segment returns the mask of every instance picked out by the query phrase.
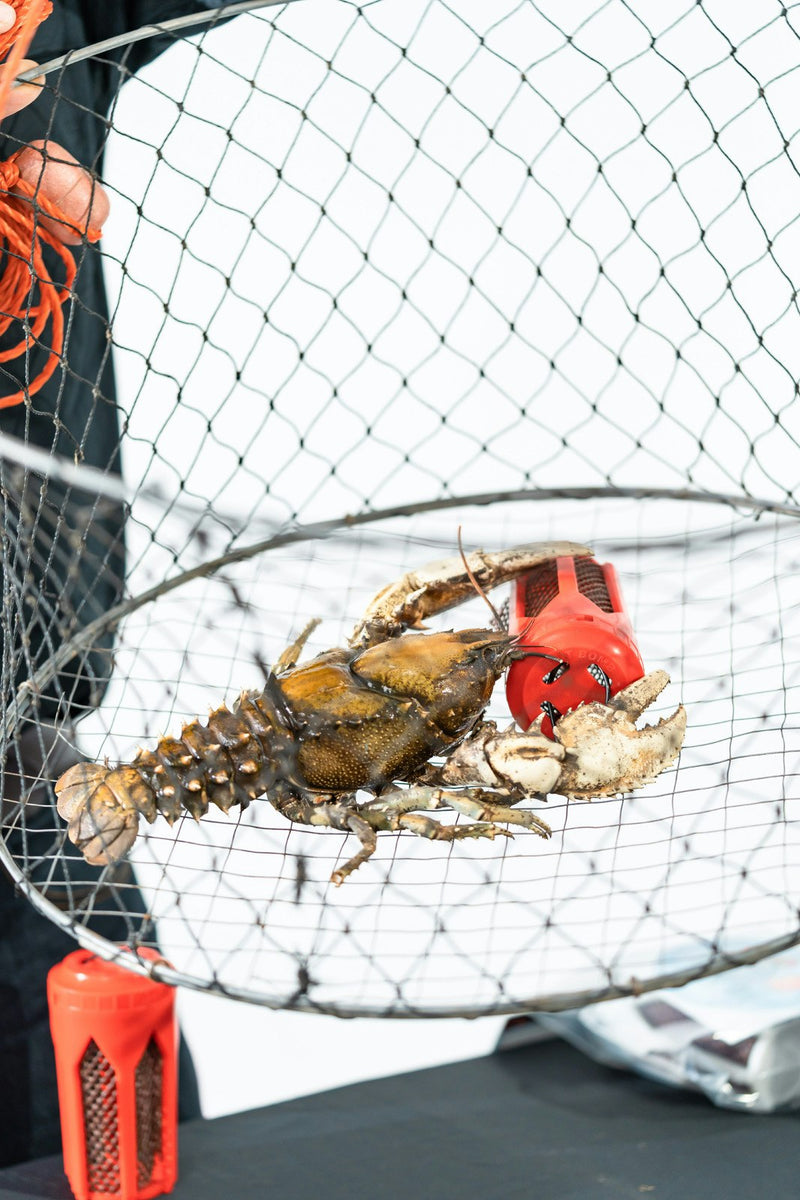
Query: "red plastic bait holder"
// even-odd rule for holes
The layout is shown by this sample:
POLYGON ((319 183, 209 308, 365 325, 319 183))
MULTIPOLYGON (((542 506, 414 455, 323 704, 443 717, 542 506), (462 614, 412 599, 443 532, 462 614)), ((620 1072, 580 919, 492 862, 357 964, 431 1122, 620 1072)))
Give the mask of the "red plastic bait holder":
MULTIPOLYGON (((100 959, 87 950, 76 950, 49 971, 47 986, 51 1029, 55 1051, 65 1171, 76 1200, 146 1200, 171 1190, 177 1177, 177 1031, 174 988, 100 959)), ((140 949, 137 956, 163 962, 155 951, 140 949)))
POLYGON ((506 692, 510 709, 519 726, 525 730, 543 713, 542 731, 552 737, 553 722, 582 703, 607 702, 608 698, 644 675, 644 667, 624 605, 616 572, 611 564, 601 564, 592 558, 560 557, 544 563, 516 581, 509 616, 509 633, 521 637, 520 650, 529 649, 532 655, 512 662, 506 681, 506 692))

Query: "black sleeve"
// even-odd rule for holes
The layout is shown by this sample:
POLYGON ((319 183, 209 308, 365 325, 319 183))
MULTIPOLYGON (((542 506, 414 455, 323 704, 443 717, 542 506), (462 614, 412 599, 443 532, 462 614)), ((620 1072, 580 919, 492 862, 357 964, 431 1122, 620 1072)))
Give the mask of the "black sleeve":
MULTIPOLYGON (((160 24, 173 18, 215 10, 221 6, 222 0, 137 0, 105 0, 104 4, 93 0, 86 0, 82 5, 87 34, 90 42, 99 41, 152 24, 160 24)), ((180 34, 172 36, 167 34, 146 39, 129 47, 126 52, 124 62, 128 71, 135 72, 166 50, 180 34)), ((202 30, 202 23, 187 30, 187 35, 202 30)))

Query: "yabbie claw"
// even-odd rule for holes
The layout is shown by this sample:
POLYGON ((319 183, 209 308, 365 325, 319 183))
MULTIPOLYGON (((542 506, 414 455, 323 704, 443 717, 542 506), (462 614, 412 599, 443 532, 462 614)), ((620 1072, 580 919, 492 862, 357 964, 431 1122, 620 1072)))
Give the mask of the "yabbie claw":
MULTIPOLYGON (((676 759, 681 749, 686 729, 686 713, 682 705, 670 716, 659 720, 657 724, 637 730, 636 721, 667 685, 669 677, 665 671, 657 670, 636 681, 612 697, 607 704, 595 703, 583 704, 560 718, 554 728, 555 737, 566 752, 559 779, 553 790, 560 795, 585 799, 629 792, 651 783, 676 759)), ((528 731, 533 734, 540 728, 541 716, 528 731)))
POLYGON ((495 552, 474 551, 463 558, 457 557, 436 561, 409 572, 377 593, 367 606, 363 618, 356 626, 350 639, 351 646, 370 645, 398 635, 406 628, 422 628, 425 619, 455 606, 476 594, 475 581, 486 591, 517 578, 543 563, 561 556, 587 557, 593 553, 588 547, 567 541, 530 543, 495 552))
POLYGON ((544 796, 556 789, 562 771, 565 755, 565 749, 534 727, 524 734, 512 726, 503 732, 498 732, 493 722, 487 720, 469 737, 452 751, 440 771, 440 777, 443 783, 453 786, 478 783, 495 787, 522 789, 526 794, 544 796))
POLYGON ((540 730, 544 714, 523 734, 513 727, 499 733, 492 721, 484 722, 450 754, 436 777, 449 786, 478 784, 523 791, 529 795, 547 796, 548 792, 586 800, 633 791, 651 782, 678 757, 686 731, 686 715, 683 706, 653 726, 637 729, 636 721, 667 685, 670 676, 660 669, 643 677, 611 698, 607 704, 596 703, 582 704, 559 719, 554 728, 555 742, 540 730))

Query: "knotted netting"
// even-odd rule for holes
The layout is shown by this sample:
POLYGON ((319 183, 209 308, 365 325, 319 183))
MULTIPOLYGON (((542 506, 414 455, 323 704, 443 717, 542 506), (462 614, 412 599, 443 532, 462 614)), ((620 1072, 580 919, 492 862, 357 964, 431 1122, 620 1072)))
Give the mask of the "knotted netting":
MULTIPOLYGON (((788 946, 798 939, 797 824, 799 364, 797 103, 800 6, 664 3, 399 0, 300 0, 159 31, 160 57, 141 65, 146 39, 69 58, 47 74, 43 98, 3 130, 12 148, 76 120, 89 127, 111 212, 101 243, 79 246, 60 362, 47 388, 2 413, 4 864, 33 904, 101 954, 115 953, 102 921, 122 913, 129 947, 157 944, 174 968, 164 978, 270 1005, 348 1014, 465 1015, 560 1007, 687 979, 788 946), (645 664, 672 676, 656 714, 685 703, 689 726, 679 764, 639 793, 592 802, 531 800, 554 834, 446 844, 383 831, 375 855, 337 889, 329 875, 355 851, 351 833, 290 823, 264 798, 246 809, 145 825, 123 865, 92 869, 69 842, 50 785, 69 760, 122 762, 186 721, 254 686, 311 617, 321 618, 304 655, 343 644, 371 595, 401 573, 455 552, 459 525, 466 550, 555 538, 587 542, 617 568, 645 664), (109 108, 91 108, 80 63, 106 81, 109 108), (108 309, 96 297, 102 271, 108 309)), ((34 377, 43 346, 31 338, 24 356, 0 367, 8 393, 34 377)), ((479 597, 431 622, 432 629, 486 625, 487 609, 479 597)), ((501 684, 487 715, 510 720, 501 684)))

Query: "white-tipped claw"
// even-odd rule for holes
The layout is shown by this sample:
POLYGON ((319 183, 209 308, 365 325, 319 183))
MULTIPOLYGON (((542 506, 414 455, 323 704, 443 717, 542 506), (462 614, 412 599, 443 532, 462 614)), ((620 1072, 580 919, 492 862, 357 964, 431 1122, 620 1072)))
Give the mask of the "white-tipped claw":
MULTIPOLYGON (((560 718, 554 728, 554 734, 566 754, 559 780, 553 790, 562 795, 586 799, 629 792, 651 783, 677 758, 682 746, 686 729, 686 712, 682 705, 671 715, 660 720, 654 725, 638 729, 635 722, 668 684, 670 678, 664 670, 657 670, 636 681, 615 695, 607 704, 593 703, 581 705, 560 718)), ((540 727, 539 719, 530 732, 540 727)))

